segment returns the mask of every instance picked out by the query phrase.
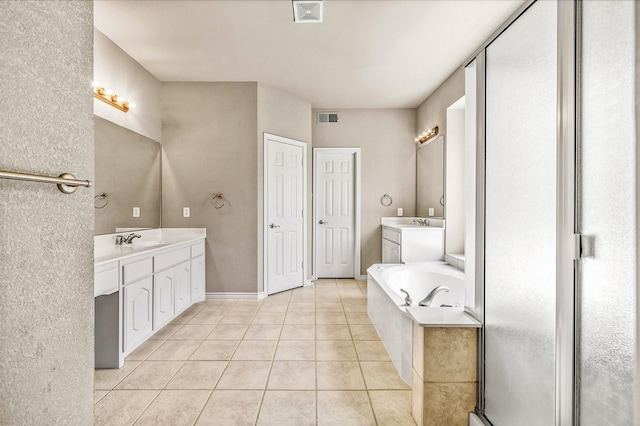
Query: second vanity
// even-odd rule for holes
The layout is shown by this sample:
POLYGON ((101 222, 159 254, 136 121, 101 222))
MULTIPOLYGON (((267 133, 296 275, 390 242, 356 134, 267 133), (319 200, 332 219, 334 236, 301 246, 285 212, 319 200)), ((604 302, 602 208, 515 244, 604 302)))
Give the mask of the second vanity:
POLYGON ((116 244, 116 235, 127 235, 131 232, 105 235, 95 237, 94 259, 95 333, 95 368, 121 368, 124 364, 124 358, 164 326, 194 303, 205 300, 205 246, 206 230, 202 228, 164 228, 136 231, 141 237, 133 239, 131 244, 116 244))
POLYGON ((444 253, 444 242, 445 220, 440 218, 385 217, 384 217, 381 219, 382 233, 382 263, 391 263, 395 264, 434 261, 442 260, 444 253))

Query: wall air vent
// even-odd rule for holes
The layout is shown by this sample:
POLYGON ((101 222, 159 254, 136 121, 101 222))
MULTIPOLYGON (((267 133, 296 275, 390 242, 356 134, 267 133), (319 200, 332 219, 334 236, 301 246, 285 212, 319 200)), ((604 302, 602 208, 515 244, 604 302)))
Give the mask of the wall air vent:
POLYGON ((325 123, 337 123, 338 121, 338 113, 334 112, 318 112, 317 115, 317 122, 318 124, 325 123))
POLYGON ((323 19, 323 4, 322 0, 293 0, 294 18, 294 22, 299 23, 322 23, 323 19))

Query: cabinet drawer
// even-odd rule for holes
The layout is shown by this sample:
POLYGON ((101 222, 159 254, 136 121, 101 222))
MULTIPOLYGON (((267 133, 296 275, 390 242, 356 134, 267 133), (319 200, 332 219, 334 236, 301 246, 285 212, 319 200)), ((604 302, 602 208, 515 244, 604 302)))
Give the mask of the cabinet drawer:
POLYGON ((387 240, 395 242, 396 244, 400 244, 401 242, 401 237, 400 232, 394 231, 389 229, 383 228, 382 231, 382 235, 383 239, 387 239, 387 240))
POLYGON ((153 262, 151 257, 127 264, 122 267, 123 275, 123 284, 127 285, 147 276, 151 275, 153 271, 153 262))
POLYGON ((191 258, 194 258, 198 256, 203 255, 205 251, 205 246, 204 242, 200 242, 202 243, 197 243, 191 246, 191 258))
POLYGON ((190 260, 190 247, 185 247, 180 249, 171 251, 166 253, 155 256, 154 259, 153 271, 156 273, 181 263, 190 260))
POLYGON ((113 268, 103 271, 95 273, 94 278, 94 297, 111 294, 119 290, 118 272, 117 263, 113 268))

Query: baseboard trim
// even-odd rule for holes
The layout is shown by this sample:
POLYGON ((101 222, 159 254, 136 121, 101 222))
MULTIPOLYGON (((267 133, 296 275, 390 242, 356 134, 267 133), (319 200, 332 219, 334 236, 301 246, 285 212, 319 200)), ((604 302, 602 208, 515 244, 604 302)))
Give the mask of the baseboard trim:
POLYGON ((308 279, 307 281, 306 279, 303 285, 305 287, 309 286, 313 284, 315 280, 313 279, 308 279))
POLYGON ((246 292, 207 292, 205 296, 206 300, 215 300, 238 299, 252 299, 257 300, 265 298, 266 296, 265 292, 250 293, 246 292))
POLYGON ((360 281, 367 281, 368 277, 368 275, 360 275, 359 278, 360 281))

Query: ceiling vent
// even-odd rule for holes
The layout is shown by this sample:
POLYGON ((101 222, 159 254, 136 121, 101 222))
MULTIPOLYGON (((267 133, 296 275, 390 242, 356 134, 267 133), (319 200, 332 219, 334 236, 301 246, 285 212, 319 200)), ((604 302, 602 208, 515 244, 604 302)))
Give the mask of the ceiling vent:
POLYGON ((337 123, 338 121, 338 113, 334 112, 318 112, 317 115, 317 122, 318 124, 325 123, 337 123))
POLYGON ((322 23, 323 19, 323 4, 322 0, 293 0, 294 16, 294 22, 299 23, 322 23))

